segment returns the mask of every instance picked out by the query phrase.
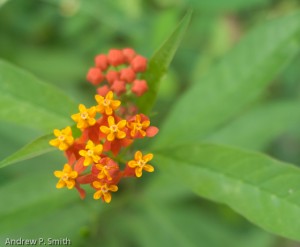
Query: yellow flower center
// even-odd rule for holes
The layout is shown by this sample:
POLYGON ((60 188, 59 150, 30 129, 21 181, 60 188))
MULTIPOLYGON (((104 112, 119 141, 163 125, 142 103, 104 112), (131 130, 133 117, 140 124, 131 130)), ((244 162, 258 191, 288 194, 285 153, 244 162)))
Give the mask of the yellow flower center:
POLYGON ((94 153, 94 151, 92 150, 88 150, 87 152, 88 156, 92 156, 94 153))
POLYGON ((104 99, 103 104, 103 106, 109 106, 110 104, 110 100, 108 99, 104 99))
POLYGON ((86 112, 84 112, 80 114, 80 117, 85 120, 86 119, 88 118, 88 113, 86 112))
POLYGON ((64 181, 67 181, 69 178, 68 173, 64 173, 62 177, 60 178, 64 181))
POLYGON ((65 140, 65 136, 64 135, 60 135, 59 137, 58 135, 58 140, 62 142, 63 141, 65 140))
POLYGON ((145 161, 141 159, 142 160, 138 160, 137 163, 140 167, 142 167, 147 163, 145 161))
POLYGON ((102 193, 105 194, 108 192, 107 186, 102 186, 101 189, 102 193))
POLYGON ((136 125, 136 129, 139 130, 143 129, 142 128, 142 124, 141 123, 137 123, 136 125))
POLYGON ((111 131, 115 133, 116 131, 117 133, 118 129, 117 125, 114 125, 110 126, 111 131))

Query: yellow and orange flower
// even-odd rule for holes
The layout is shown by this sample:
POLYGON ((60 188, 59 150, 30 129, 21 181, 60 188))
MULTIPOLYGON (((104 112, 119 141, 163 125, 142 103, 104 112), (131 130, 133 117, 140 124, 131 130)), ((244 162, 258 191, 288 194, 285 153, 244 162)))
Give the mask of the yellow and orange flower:
POLYGON ((115 110, 121 105, 121 101, 117 100, 113 100, 113 93, 114 92, 110 91, 106 94, 105 99, 103 96, 99 95, 95 95, 95 98, 98 104, 96 107, 97 112, 108 115, 112 115, 115 110))
POLYGON ((96 200, 100 199, 101 197, 106 203, 110 203, 112 197, 110 192, 116 192, 118 190, 118 186, 116 185, 109 185, 105 183, 103 185, 102 183, 98 181, 94 181, 93 184, 93 186, 97 189, 98 189, 94 194, 93 198, 96 200))
POLYGON ((80 104, 79 107, 79 113, 74 114, 70 117, 77 123, 77 128, 82 129, 84 129, 90 126, 93 126, 96 122, 95 118, 96 114, 96 108, 95 106, 91 106, 93 107, 87 109, 84 104, 80 104))
POLYGON ((85 158, 84 161, 84 166, 87 166, 93 163, 93 162, 96 163, 100 160, 101 157, 100 156, 102 152, 103 148, 103 146, 102 144, 96 145, 90 140, 89 139, 85 148, 87 150, 81 150, 79 151, 79 155, 85 158))
POLYGON ((59 180, 57 184, 56 183, 56 188, 61 189, 59 188, 67 187, 68 189, 72 189, 75 185, 75 179, 77 178, 78 174, 77 172, 72 170, 72 168, 69 164, 65 164, 63 170, 61 171, 55 171, 54 174, 59 180))
POLYGON ((57 138, 50 140, 49 143, 50 145, 58 148, 59 150, 64 151, 68 149, 74 143, 74 139, 72 135, 72 131, 70 126, 65 127, 67 128, 60 130, 56 129, 55 128, 53 132, 54 134, 57 138))
POLYGON ((145 131, 150 125, 150 121, 148 120, 142 121, 140 113, 135 116, 135 121, 127 123, 128 128, 131 129, 130 133, 131 137, 135 137, 138 133, 143 137, 147 136, 146 135, 146 131, 145 131))
POLYGON ((153 154, 150 153, 143 156, 141 151, 137 151, 135 154, 134 158, 135 159, 128 162, 128 166, 135 169, 135 174, 137 177, 141 177, 142 175, 142 171, 144 170, 148 172, 152 172, 154 171, 154 167, 151 165, 146 163, 149 161, 153 159, 153 154))
POLYGON ((115 120, 113 116, 109 116, 108 119, 108 125, 110 126, 101 126, 100 129, 101 132, 107 135, 107 137, 106 137, 108 141, 113 141, 117 138, 118 139, 123 139, 126 137, 126 133, 122 130, 125 128, 127 122, 125 121, 127 120, 122 120, 117 123, 115 123, 115 120))

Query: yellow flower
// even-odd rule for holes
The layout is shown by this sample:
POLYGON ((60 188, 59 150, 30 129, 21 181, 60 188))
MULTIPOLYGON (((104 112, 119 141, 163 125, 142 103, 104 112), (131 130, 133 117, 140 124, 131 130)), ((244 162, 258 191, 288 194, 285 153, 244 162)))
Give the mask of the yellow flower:
POLYGON ((77 128, 82 129, 92 126, 96 123, 95 117, 96 113, 96 107, 94 106, 88 109, 82 104, 80 104, 79 107, 79 113, 75 114, 74 113, 71 117, 77 124, 77 128))
POLYGON ((50 145, 54 146, 63 151, 67 150, 74 142, 74 139, 72 135, 72 131, 70 126, 65 127, 67 128, 61 130, 55 129, 54 130, 54 135, 58 138, 50 140, 49 143, 50 145))
POLYGON ((89 139, 85 148, 87 150, 81 150, 80 149, 79 154, 85 158, 84 162, 84 166, 87 166, 94 162, 96 163, 100 160, 100 156, 102 152, 103 148, 103 146, 102 144, 96 145, 90 140, 89 139))
POLYGON ((93 184, 93 186, 97 189, 99 189, 94 194, 93 198, 96 200, 100 199, 101 197, 106 203, 110 203, 112 197, 110 191, 112 192, 116 192, 118 189, 119 188, 115 185, 111 185, 103 184, 98 181, 94 181, 93 184))
POLYGON ((129 129, 131 129, 130 133, 131 137, 133 137, 138 133, 140 133, 142 137, 144 137, 146 136, 146 132, 145 130, 150 126, 150 122, 151 121, 147 120, 141 122, 141 115, 137 114, 134 122, 128 122, 127 125, 129 129))
POLYGON ((61 171, 55 171, 54 174, 59 180, 57 184, 56 183, 56 188, 58 188, 59 189, 65 187, 66 185, 68 189, 72 189, 75 185, 75 179, 77 178, 78 174, 77 172, 72 170, 71 166, 69 164, 65 164, 63 170, 61 171))
POLYGON ((135 154, 134 160, 132 160, 128 162, 128 166, 132 168, 135 168, 135 173, 137 177, 141 177, 142 175, 142 171, 144 170, 148 172, 152 172, 154 171, 154 167, 151 165, 146 163, 149 161, 153 159, 153 154, 150 153, 143 156, 142 153, 143 152, 137 151, 135 154))
POLYGON ((100 171, 97 176, 97 178, 102 179, 106 177, 108 180, 112 180, 112 177, 110 175, 109 170, 108 172, 109 168, 107 165, 101 164, 96 164, 96 168, 100 171))
POLYGON ((126 125, 126 120, 123 120, 119 121, 116 125, 114 117, 110 116, 109 115, 108 120, 109 127, 105 126, 101 126, 100 129, 101 132, 107 135, 107 139, 108 141, 112 141, 116 139, 114 138, 121 139, 122 139, 126 137, 126 133, 123 131, 122 131, 126 125))
POLYGON ((107 115, 112 115, 113 111, 117 109, 120 106, 121 102, 122 101, 117 100, 113 100, 113 92, 111 91, 109 91, 105 97, 99 95, 95 95, 95 98, 98 104, 98 105, 96 108, 97 112, 104 113, 107 115))

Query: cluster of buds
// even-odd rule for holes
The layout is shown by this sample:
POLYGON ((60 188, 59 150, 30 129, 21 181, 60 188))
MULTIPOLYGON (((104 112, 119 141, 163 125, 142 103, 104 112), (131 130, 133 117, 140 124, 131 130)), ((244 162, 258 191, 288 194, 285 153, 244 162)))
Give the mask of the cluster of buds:
POLYGON ((151 126, 149 118, 143 114, 137 114, 124 118, 120 116, 119 109, 122 101, 115 100, 113 92, 109 91, 105 96, 95 95, 96 105, 88 108, 82 104, 79 105, 79 112, 70 116, 76 123, 76 128, 80 130, 80 136, 76 137, 72 136, 72 128, 69 126, 61 130, 55 129, 54 134, 56 138, 50 141, 50 145, 54 146, 65 153, 68 161, 61 171, 55 171, 54 174, 59 180, 56 186, 58 188, 66 187, 69 189, 76 188, 82 199, 85 197, 86 193, 82 186, 88 184, 95 190, 93 199, 101 199, 108 204, 111 200, 111 192, 118 191, 118 184, 122 178, 129 177, 142 177, 143 171, 154 172, 154 167, 148 163, 153 157, 152 153, 144 154, 140 151, 132 152, 128 148, 135 140, 143 138, 156 136, 158 128, 151 126), (125 148, 127 152, 120 154, 120 151, 125 148))
POLYGON ((141 75, 147 68, 147 59, 140 55, 136 53, 132 48, 126 48, 121 50, 115 49, 111 49, 107 55, 104 54, 100 54, 95 57, 95 67, 90 68, 88 72, 86 77, 89 82, 96 86, 102 85, 96 89, 98 94, 102 96, 107 95, 108 91, 112 91, 119 96, 125 93, 130 93, 130 91, 137 96, 141 96, 148 90, 148 86, 146 80, 139 79, 141 75))

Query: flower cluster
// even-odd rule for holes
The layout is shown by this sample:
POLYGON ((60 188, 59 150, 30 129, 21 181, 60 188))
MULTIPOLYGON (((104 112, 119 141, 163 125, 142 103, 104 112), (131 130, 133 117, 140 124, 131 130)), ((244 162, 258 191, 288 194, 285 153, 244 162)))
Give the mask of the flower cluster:
POLYGON ((116 192, 118 189, 118 184, 123 177, 142 177, 143 171, 154 172, 154 167, 147 163, 152 160, 153 154, 150 153, 143 155, 141 151, 131 152, 127 149, 126 155, 130 157, 127 162, 121 162, 122 158, 120 154, 121 150, 130 146, 135 140, 143 138, 156 136, 158 128, 151 126, 149 118, 143 114, 135 114, 126 118, 121 117, 119 109, 122 101, 114 99, 113 91, 109 91, 105 96, 97 95, 95 97, 97 104, 88 108, 82 104, 79 105, 79 112, 71 116, 80 132, 82 134, 76 138, 72 135, 72 128, 69 126, 61 130, 55 129, 54 134, 56 138, 50 141, 50 145, 57 147, 59 150, 64 151, 68 161, 64 166, 62 171, 55 171, 54 174, 59 180, 56 186, 58 188, 66 187, 69 189, 76 188, 83 199, 86 193, 82 186, 88 184, 95 190, 94 195, 94 199, 101 199, 107 203, 111 202, 111 192, 116 192))
POLYGON ((132 48, 126 48, 121 50, 115 49, 111 49, 107 55, 103 54, 100 54, 95 57, 95 67, 90 68, 88 72, 86 77, 88 81, 92 84, 96 86, 102 84, 102 86, 97 89, 98 94, 102 96, 106 95, 108 91, 112 91, 119 96, 131 90, 131 92, 138 96, 142 96, 148 89, 147 81, 139 79, 141 73, 145 72, 147 65, 147 59, 140 55, 136 53, 132 48))

